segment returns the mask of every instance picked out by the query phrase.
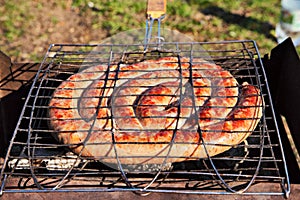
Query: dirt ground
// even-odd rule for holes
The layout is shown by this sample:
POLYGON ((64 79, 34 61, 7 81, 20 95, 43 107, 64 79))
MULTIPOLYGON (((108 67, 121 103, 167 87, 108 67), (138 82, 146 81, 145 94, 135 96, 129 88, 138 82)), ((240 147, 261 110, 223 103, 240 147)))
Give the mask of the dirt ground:
MULTIPOLYGON (((119 29, 132 28, 136 29, 145 27, 145 11, 133 12, 131 7, 124 12, 132 11, 126 18, 122 18, 122 14, 118 13, 117 16, 101 13, 97 10, 97 6, 89 5, 90 2, 82 6, 74 6, 74 0, 57 1, 53 0, 32 0, 28 1, 16 0, 0 0, 0 37, 0 49, 9 55, 14 62, 34 62, 42 60, 50 44, 55 43, 70 43, 91 44, 100 43, 106 38, 119 31, 119 29), (10 21, 12 30, 5 31, 1 23, 10 21), (116 26, 122 26, 121 28, 115 26, 107 28, 103 27, 106 21, 110 25, 117 21, 116 26), (5 11, 9 2, 12 10, 5 11), (11 39, 6 36, 7 32, 13 35, 11 39), (13 8, 19 11, 13 13, 13 8), (130 19, 130 22, 126 21, 130 19)), ((212 7, 201 11, 192 16, 191 22, 190 26, 194 26, 196 21, 199 27, 190 33, 198 41, 211 41, 215 39, 222 40, 233 40, 250 39, 255 39, 268 38, 263 42, 268 43, 268 49, 264 49, 260 48, 262 52, 269 52, 269 48, 276 45, 275 39, 271 32, 275 29, 275 23, 264 19, 258 20, 248 15, 251 13, 251 9, 242 6, 240 9, 229 12, 217 7, 212 7), (241 30, 247 31, 248 35, 238 34, 230 29, 230 25, 240 24, 241 30), (218 19, 214 23, 212 19, 218 19)), ((166 22, 174 22, 173 25, 187 19, 167 16, 166 22)), ((277 19, 278 15, 271 18, 277 19)), ((105 12, 111 12, 106 10, 105 12)))
MULTIPOLYGON (((10 55, 13 61, 20 62, 25 62, 32 61, 29 54, 34 51, 37 60, 42 59, 50 44, 55 43, 89 43, 98 42, 107 37, 107 33, 92 28, 92 18, 82 16, 80 10, 71 6, 72 0, 65 0, 65 8, 55 2, 55 1, 40 0, 38 1, 31 1, 30 4, 31 20, 24 24, 19 24, 19 26, 27 26, 21 38, 11 41, 4 37, 0 38, 0 49, 5 45, 9 46, 9 50, 17 49, 21 51, 18 56, 10 55)), ((3 31, 0 27, 0 35, 3 35, 3 31)))

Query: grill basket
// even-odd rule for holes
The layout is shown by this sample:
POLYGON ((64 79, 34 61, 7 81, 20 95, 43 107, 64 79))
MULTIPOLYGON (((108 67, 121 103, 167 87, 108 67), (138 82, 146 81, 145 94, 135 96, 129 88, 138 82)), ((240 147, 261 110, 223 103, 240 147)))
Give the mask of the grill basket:
POLYGON ((25 103, 5 157, 1 173, 1 192, 35 192, 64 191, 130 191, 143 195, 153 192, 200 194, 237 194, 260 195, 283 195, 288 196, 290 188, 287 169, 269 90, 264 68, 255 42, 251 41, 228 41, 224 42, 174 42, 149 45, 146 53, 141 45, 79 45, 55 44, 51 45, 38 71, 25 103), (223 153, 212 157, 175 163, 167 167, 156 165, 127 166, 118 161, 117 167, 111 167, 91 158, 76 155, 69 150, 68 145, 59 143, 52 137, 55 132, 49 125, 48 106, 54 90, 67 78, 83 69, 100 64, 109 65, 112 61, 117 62, 129 63, 167 56, 184 56, 190 58, 201 58, 215 63, 231 73, 241 85, 245 81, 259 88, 264 99, 263 116, 255 130, 244 142, 223 153), (279 187, 266 187, 268 183, 277 184, 279 187), (257 187, 263 183, 264 187, 257 187))

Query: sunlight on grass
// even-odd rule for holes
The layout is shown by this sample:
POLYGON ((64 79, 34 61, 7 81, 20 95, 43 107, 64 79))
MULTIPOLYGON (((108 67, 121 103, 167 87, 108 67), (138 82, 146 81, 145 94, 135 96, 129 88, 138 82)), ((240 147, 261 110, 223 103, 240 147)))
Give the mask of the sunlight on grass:
MULTIPOLYGON (((280 0, 239 0, 235 1, 229 0, 190 0, 186 1, 178 0, 169 0, 167 4, 167 16, 163 23, 163 28, 175 29, 183 33, 193 36, 196 41, 240 40, 249 39, 257 41, 261 55, 269 53, 271 49, 277 45, 274 29, 279 20, 280 10, 280 0)), ((0 18, 1 27, 0 32, 4 37, 0 43, 2 51, 6 52, 17 61, 21 51, 26 51, 25 47, 20 43, 15 41, 21 41, 23 37, 31 34, 30 27, 34 27, 34 20, 41 20, 34 15, 44 7, 51 6, 65 10, 69 9, 76 16, 82 18, 83 25, 88 29, 92 31, 101 31, 108 37, 123 31, 145 27, 145 21, 146 1, 141 1, 129 0, 125 1, 109 0, 84 0, 62 1, 55 3, 50 3, 43 1, 36 3, 36 8, 34 9, 31 1, 10 0, 0 4, 0 10, 2 14, 0 18), (92 21, 88 24, 83 24, 87 21, 92 21)), ((28 59, 33 59, 43 56, 32 50, 28 53, 28 59)), ((50 25, 57 25, 60 19, 56 16, 49 16, 50 25)), ((49 37, 51 33, 40 33, 49 37)), ((85 33, 76 33, 76 34, 83 37, 85 33)), ((86 37, 92 40, 100 40, 96 38, 86 37)), ((91 42, 87 40, 80 40, 86 43, 91 42)), ((296 49, 300 52, 300 46, 296 49)), ((74 28, 76 32, 75 24, 74 28)))

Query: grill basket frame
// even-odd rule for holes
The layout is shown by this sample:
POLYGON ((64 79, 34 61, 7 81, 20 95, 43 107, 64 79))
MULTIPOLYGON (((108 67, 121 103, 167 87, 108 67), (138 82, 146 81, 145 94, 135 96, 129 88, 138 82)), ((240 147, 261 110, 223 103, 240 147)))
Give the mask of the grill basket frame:
POLYGON ((144 47, 139 44, 126 45, 104 44, 52 44, 49 48, 35 78, 25 103, 5 157, 1 173, 1 193, 10 192, 52 192, 129 191, 143 195, 153 192, 199 194, 233 194, 256 195, 281 195, 288 196, 290 192, 290 186, 285 159, 268 83, 262 61, 256 43, 250 39, 241 41, 203 42, 167 42, 158 44, 149 44, 147 52, 143 51, 144 47), (108 63, 112 60, 118 59, 124 62, 135 62, 152 57, 165 55, 195 57, 200 57, 214 62, 232 73, 239 83, 246 80, 260 88, 265 101, 264 112, 260 123, 250 138, 250 143, 240 145, 237 149, 243 150, 249 150, 250 154, 245 154, 244 158, 234 155, 229 151, 215 157, 175 164, 171 170, 159 168, 152 171, 147 168, 129 172, 119 163, 119 170, 113 170, 99 162, 87 158, 81 157, 65 151, 66 145, 58 144, 51 135, 45 136, 49 131, 49 127, 45 125, 45 110, 54 90, 64 79, 89 66, 101 63, 108 63), (264 191, 263 188, 258 189, 255 185, 261 183, 271 183, 278 183, 279 188, 269 191, 264 191), (64 74, 63 79, 52 79, 55 73, 59 75, 64 74), (247 163, 251 166, 246 168, 243 163, 247 163), (237 165, 236 171, 232 171, 235 165, 237 165), (255 141, 251 145, 251 138, 255 141), (52 141, 48 143, 38 142, 52 141), (53 165, 55 169, 51 169, 53 165))

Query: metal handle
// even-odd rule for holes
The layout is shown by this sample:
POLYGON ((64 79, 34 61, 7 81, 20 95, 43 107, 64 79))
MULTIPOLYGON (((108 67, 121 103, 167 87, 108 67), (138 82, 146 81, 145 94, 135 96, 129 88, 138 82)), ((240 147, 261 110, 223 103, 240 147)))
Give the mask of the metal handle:
POLYGON ((146 29, 144 45, 144 50, 146 51, 148 47, 148 45, 152 37, 151 35, 154 22, 157 21, 158 25, 157 30, 157 36, 154 38, 157 39, 157 43, 160 44, 162 40, 164 40, 165 39, 160 36, 160 31, 161 21, 164 19, 166 11, 166 0, 148 0, 147 4, 146 21, 146 29))

